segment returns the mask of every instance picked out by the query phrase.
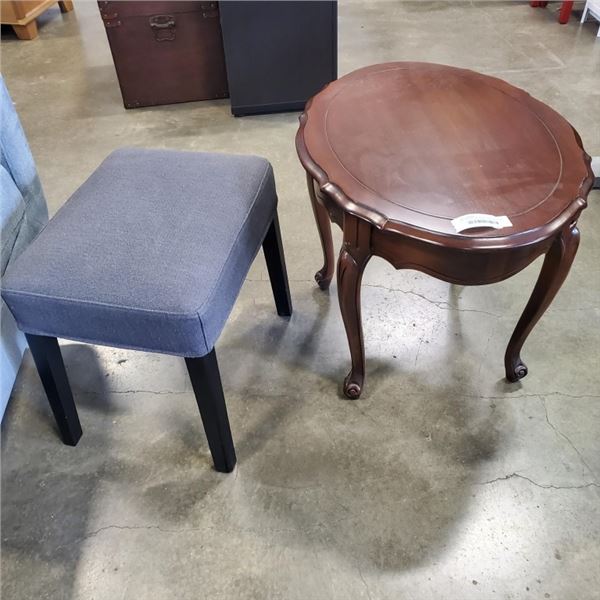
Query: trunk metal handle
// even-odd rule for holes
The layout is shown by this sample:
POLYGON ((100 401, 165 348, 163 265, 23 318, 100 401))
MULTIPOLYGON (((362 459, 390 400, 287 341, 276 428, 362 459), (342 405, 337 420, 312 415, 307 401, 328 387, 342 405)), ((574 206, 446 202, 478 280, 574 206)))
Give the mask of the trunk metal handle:
POLYGON ((171 41, 175 39, 175 25, 176 27, 175 18, 171 15, 156 15, 149 18, 149 24, 153 31, 156 41, 171 41))

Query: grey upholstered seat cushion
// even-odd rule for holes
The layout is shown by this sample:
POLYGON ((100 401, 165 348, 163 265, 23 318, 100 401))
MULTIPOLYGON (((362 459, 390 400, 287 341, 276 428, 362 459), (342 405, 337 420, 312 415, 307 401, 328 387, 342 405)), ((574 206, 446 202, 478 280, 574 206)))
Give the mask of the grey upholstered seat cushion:
POLYGON ((29 333, 67 338, 101 344, 189 356, 201 356, 211 351, 222 329, 275 212, 277 203, 272 170, 267 160, 258 157, 124 148, 111 154, 69 200, 5 274, 2 294, 22 330, 29 333))

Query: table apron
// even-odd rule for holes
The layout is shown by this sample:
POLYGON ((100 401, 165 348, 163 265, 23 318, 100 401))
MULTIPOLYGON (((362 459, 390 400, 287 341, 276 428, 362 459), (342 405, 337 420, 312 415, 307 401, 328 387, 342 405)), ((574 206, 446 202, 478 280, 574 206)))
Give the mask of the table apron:
POLYGON ((326 209, 332 222, 336 224, 343 230, 344 224, 355 219, 370 227, 370 254, 384 258, 397 269, 414 269, 448 282, 463 285, 483 285, 502 281, 516 274, 525 268, 541 255, 546 253, 560 233, 532 244, 509 248, 479 249, 467 250, 445 247, 423 240, 414 239, 394 232, 380 230, 359 217, 346 212, 335 203, 328 195, 317 188, 317 199, 326 209))
POLYGON ((370 245, 372 255, 382 257, 398 269, 414 269, 448 282, 463 285, 481 285, 499 282, 512 276, 525 268, 541 255, 546 253, 554 242, 554 237, 531 245, 513 248, 469 251, 442 247, 430 243, 383 231, 372 226, 370 245))

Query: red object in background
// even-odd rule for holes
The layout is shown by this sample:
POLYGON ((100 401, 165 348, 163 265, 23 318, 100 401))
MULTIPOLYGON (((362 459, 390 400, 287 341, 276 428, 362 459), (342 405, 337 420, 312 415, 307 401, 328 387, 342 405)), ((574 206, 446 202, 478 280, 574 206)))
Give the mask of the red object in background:
POLYGON ((559 23, 566 24, 569 20, 574 4, 574 0, 570 0, 568 1, 563 1, 561 9, 559 15, 559 23))
MULTIPOLYGON (((561 9, 559 15, 559 23, 564 24, 568 23, 574 4, 574 0, 566 0, 562 2, 561 9)), ((546 0, 530 0, 530 7, 547 7, 548 1, 546 0)))

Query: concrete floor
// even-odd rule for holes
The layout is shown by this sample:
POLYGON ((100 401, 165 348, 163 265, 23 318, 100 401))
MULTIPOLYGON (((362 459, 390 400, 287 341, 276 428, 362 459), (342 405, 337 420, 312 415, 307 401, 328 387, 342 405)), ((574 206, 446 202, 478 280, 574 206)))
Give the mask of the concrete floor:
MULTIPOLYGON (((2 44, 2 69, 29 138, 53 213, 108 153, 121 145, 259 153, 274 163, 295 313, 289 323, 276 317, 263 259, 257 259, 217 347, 240 465, 229 477, 214 472, 182 359, 64 342, 64 353, 85 433, 76 449, 61 445, 30 357, 26 356, 2 429, 2 597, 8 599, 245 599, 328 600, 548 598, 574 600, 600 599, 600 193, 594 192, 580 222, 582 242, 571 276, 523 350, 531 374, 518 385, 503 380, 503 350, 540 268, 539 261, 511 280, 488 287, 455 288, 414 271, 397 272, 377 259, 367 269, 363 294, 368 374, 364 396, 356 403, 342 399, 339 387, 349 359, 335 291, 320 293, 311 277, 321 263, 320 247, 293 142, 298 115, 290 114, 233 119, 226 100, 124 111, 107 42, 95 3, 78 1, 74 14, 49 11, 36 42, 17 42, 9 32, 2 44)), ((590 154, 600 155, 600 49, 595 24, 558 26, 554 8, 531 10, 525 3, 355 2, 340 1, 340 74, 370 63, 401 59, 439 61, 496 75, 522 87, 560 111, 577 127, 590 154)))

